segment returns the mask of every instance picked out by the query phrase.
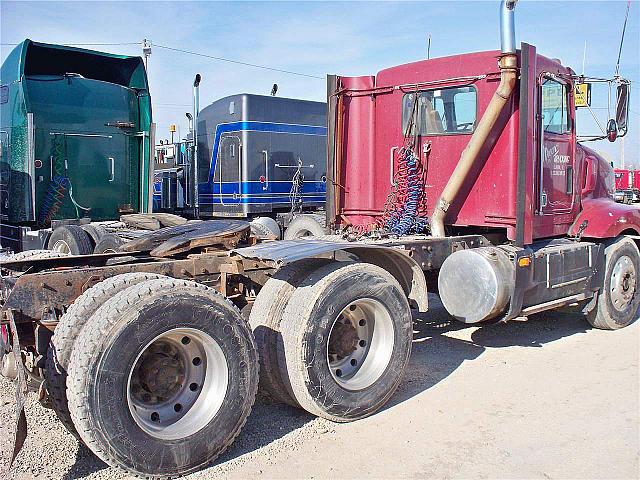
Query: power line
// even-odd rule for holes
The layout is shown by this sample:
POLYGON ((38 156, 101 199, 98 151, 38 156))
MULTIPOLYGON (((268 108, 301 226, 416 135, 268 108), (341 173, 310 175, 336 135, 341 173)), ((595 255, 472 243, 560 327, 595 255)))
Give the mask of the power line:
MULTIPOLYGON (((256 68, 282 73, 316 79, 324 80, 325 77, 298 72, 246 62, 191 51, 158 44, 153 44, 152 46, 176 52, 197 56, 230 63, 256 68)), ((60 45, 69 46, 120 46, 141 45, 141 42, 118 42, 116 43, 65 43, 60 45)), ((17 43, 2 43, 1 46, 13 46, 18 45, 17 43)))
MULTIPOLYGON (((116 46, 137 45, 141 45, 141 42, 121 42, 117 43, 60 43, 60 45, 65 46, 116 46)), ((15 46, 20 43, 1 43, 0 46, 15 46)))
POLYGON ((324 80, 324 77, 282 69, 256 64, 240 61, 205 54, 171 47, 157 44, 153 44, 155 47, 173 51, 220 61, 267 70, 293 75, 324 80))

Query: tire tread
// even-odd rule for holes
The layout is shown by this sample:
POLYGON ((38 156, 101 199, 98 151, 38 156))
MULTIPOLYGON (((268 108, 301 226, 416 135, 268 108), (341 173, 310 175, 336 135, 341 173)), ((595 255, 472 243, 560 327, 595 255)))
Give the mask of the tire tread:
MULTIPOLYGON (((231 302, 218 292, 204 285, 189 281, 166 278, 168 279, 153 280, 134 285, 116 295, 96 312, 78 338, 71 357, 67 386, 71 416, 74 424, 85 443, 97 456, 110 465, 128 474, 141 478, 167 479, 176 477, 173 475, 157 474, 149 475, 125 469, 119 462, 96 438, 96 430, 90 422, 88 392, 91 387, 90 368, 89 362, 83 360, 97 350, 110 330, 122 317, 129 308, 138 305, 140 300, 151 295, 158 290, 169 291, 176 288, 185 287, 212 292, 238 313, 241 318, 240 310, 231 302)), ((243 427, 251 411, 252 401, 249 401, 244 411, 241 420, 219 451, 218 455, 225 451, 233 442, 243 427)), ((250 397, 254 398, 258 387, 257 374, 251 383, 250 397)), ((256 355, 255 342, 250 334, 253 354, 256 355)), ((258 366, 257 357, 254 364, 258 366)), ((201 465, 191 471, 205 466, 201 465)))

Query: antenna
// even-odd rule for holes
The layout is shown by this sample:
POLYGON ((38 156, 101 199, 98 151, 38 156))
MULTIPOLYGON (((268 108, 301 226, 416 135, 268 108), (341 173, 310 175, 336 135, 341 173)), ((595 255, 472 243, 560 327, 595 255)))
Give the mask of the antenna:
POLYGON ((427 54, 427 59, 430 59, 431 40, 431 33, 429 33, 428 36, 427 54))
POLYGON ((619 69, 620 65, 621 55, 623 44, 626 28, 629 12, 631 1, 632 0, 628 0, 627 5, 626 11, 625 18, 622 31, 620 44, 617 62, 616 65, 615 74, 616 78, 619 74, 619 69))

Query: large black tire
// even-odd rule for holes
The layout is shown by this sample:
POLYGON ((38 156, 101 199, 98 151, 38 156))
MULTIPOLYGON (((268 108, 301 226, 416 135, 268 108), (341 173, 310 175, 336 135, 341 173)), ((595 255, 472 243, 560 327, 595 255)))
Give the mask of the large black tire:
POLYGON ((274 401, 299 406, 283 377, 278 358, 283 355, 284 350, 280 329, 280 325, 285 308, 299 283, 311 272, 329 261, 325 259, 308 259, 287 265, 276 272, 264 285, 257 296, 249 316, 249 322, 254 334, 260 360, 260 389, 274 401))
POLYGON ((78 225, 61 225, 54 229, 47 242, 47 248, 50 250, 63 253, 67 253, 71 255, 84 255, 93 253, 93 247, 90 236, 78 225))
POLYGON ((324 215, 316 214, 300 214, 293 219, 286 229, 284 235, 284 239, 292 239, 310 236, 322 236, 326 234, 325 227, 326 219, 324 215))
POLYGON ((68 366, 75 340, 87 322, 100 306, 120 292, 133 285, 153 279, 168 278, 156 274, 135 272, 115 276, 107 279, 91 287, 78 297, 61 318, 50 341, 47 352, 45 375, 47 383, 47 388, 53 409, 61 422, 77 439, 81 440, 73 424, 69 410, 66 387, 68 366))
POLYGON ((120 248, 126 241, 114 233, 108 233, 99 240, 95 246, 93 253, 97 254, 118 252, 120 248))
POLYGON ((100 225, 91 223, 84 225, 79 225, 89 236, 91 240, 93 247, 99 242, 101 238, 107 234, 106 229, 100 225))
POLYGON ((412 319, 408 301, 400 285, 392 275, 380 267, 365 263, 331 263, 314 271, 299 285, 286 306, 281 325, 288 381, 298 403, 310 413, 338 422, 352 421, 372 414, 386 403, 400 383, 410 355, 412 339, 412 319))
POLYGON ((625 327, 637 320, 640 306, 640 253, 637 246, 631 238, 619 237, 608 245, 605 250, 605 273, 604 284, 597 294, 595 304, 587 313, 587 320, 594 327, 601 329, 613 330, 625 327))
POLYGON ((258 361, 253 335, 236 307, 213 289, 188 281, 168 279, 147 281, 124 290, 97 310, 77 338, 69 366, 68 389, 69 405, 73 422, 86 445, 105 462, 135 475, 151 478, 168 478, 186 474, 207 465, 231 444, 246 421, 254 401, 258 383, 258 361), (185 407, 171 408, 166 417, 133 408, 141 385, 150 393, 146 401, 161 401, 158 390, 149 386, 156 383, 176 389, 179 396, 188 395, 187 388, 193 392, 192 405, 185 401, 185 407), (173 377, 175 364, 161 365, 155 369, 144 358, 174 360, 187 358, 182 365, 186 373, 173 377), (203 344, 203 353, 198 356, 180 357, 171 355, 171 349, 181 352, 203 344), (176 334, 178 339, 168 351, 158 344, 158 339, 165 339, 176 334), (188 377, 194 371, 205 375, 199 384, 192 383, 188 377), (177 415, 182 417, 165 427, 160 422, 177 415), (146 372, 146 384, 134 383, 134 378, 141 377, 146 372), (150 430, 149 423, 158 422, 158 428, 150 430), (218 347, 221 357, 212 352, 218 347), (157 375, 169 371, 171 375, 157 375))

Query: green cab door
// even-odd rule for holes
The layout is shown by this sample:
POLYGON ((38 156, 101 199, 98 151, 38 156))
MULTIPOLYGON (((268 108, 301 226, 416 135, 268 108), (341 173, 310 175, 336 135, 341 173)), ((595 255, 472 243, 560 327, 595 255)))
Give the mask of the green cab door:
MULTIPOLYGON (((68 178, 68 190, 55 218, 74 218, 86 216, 95 221, 117 219, 122 211, 137 210, 138 206, 137 183, 137 161, 131 161, 131 152, 138 148, 138 137, 117 133, 111 134, 95 134, 51 132, 43 132, 50 137, 51 148, 48 154, 48 175, 40 176, 40 180, 48 183, 53 181, 55 176, 63 176, 68 178)), ((50 185, 47 189, 42 189, 43 203, 50 185)))

